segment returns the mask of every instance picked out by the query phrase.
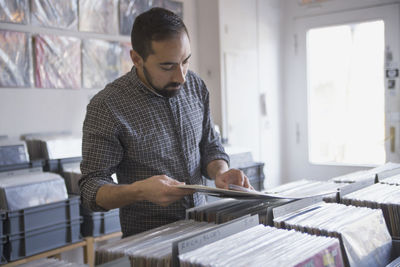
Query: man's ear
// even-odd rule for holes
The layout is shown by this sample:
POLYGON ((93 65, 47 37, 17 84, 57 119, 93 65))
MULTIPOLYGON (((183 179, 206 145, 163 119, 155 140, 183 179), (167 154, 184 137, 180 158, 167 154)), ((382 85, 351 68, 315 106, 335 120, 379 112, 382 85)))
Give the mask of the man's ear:
POLYGON ((136 67, 140 67, 143 66, 143 60, 141 56, 134 50, 130 50, 130 54, 132 61, 136 67))

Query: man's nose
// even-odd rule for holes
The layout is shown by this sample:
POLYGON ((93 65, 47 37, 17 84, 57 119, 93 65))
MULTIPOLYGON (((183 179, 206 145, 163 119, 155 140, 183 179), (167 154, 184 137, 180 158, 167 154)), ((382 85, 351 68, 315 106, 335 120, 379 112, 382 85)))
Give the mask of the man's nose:
POLYGON ((185 66, 179 65, 176 69, 174 73, 174 78, 173 76, 174 82, 176 82, 182 84, 185 82, 186 70, 184 67, 185 66))

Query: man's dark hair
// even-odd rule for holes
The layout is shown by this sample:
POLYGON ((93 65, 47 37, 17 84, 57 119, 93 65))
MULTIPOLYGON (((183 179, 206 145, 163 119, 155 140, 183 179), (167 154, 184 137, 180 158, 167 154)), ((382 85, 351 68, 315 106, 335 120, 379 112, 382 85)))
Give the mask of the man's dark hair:
POLYGON ((153 53, 151 43, 153 41, 161 41, 169 39, 182 33, 183 31, 188 34, 186 27, 181 18, 174 13, 166 9, 160 8, 153 8, 139 15, 134 22, 131 34, 131 38, 132 48, 146 61, 147 56, 153 53))

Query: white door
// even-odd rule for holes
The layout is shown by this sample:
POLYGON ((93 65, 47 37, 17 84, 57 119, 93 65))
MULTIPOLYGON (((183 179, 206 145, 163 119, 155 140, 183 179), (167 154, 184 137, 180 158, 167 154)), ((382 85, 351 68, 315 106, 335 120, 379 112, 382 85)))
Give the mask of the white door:
POLYGON ((260 100, 259 70, 257 26, 257 0, 220 0, 219 3, 221 39, 221 60, 223 63, 221 71, 223 75, 222 81, 224 104, 223 115, 225 135, 228 140, 227 152, 251 152, 253 157, 256 161, 260 161, 260 115, 259 98, 260 100))
POLYGON ((260 154, 260 143, 259 138, 260 130, 259 123, 260 109, 258 101, 259 97, 258 77, 256 68, 258 63, 256 51, 230 51, 224 53, 224 66, 225 71, 224 76, 226 87, 226 117, 228 128, 228 139, 229 143, 246 151, 251 152, 254 159, 259 160, 260 154))
POLYGON ((355 168, 375 166, 389 161, 400 162, 400 105, 398 69, 399 65, 399 4, 388 5, 297 19, 295 22, 296 30, 294 45, 295 55, 293 62, 294 75, 288 83, 288 95, 291 99, 287 108, 287 122, 295 141, 289 154, 290 170, 288 175, 303 178, 326 179, 355 168))

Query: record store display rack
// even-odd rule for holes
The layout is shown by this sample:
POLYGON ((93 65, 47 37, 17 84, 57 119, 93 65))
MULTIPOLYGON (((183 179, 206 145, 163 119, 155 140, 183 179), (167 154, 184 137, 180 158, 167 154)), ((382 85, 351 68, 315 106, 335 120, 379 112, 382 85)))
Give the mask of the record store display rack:
POLYGON ((331 266, 342 266, 342 257, 338 240, 333 238, 325 237, 318 237, 293 231, 282 230, 259 224, 257 215, 242 218, 219 225, 212 223, 198 222, 190 220, 185 220, 166 225, 143 233, 122 239, 114 243, 99 247, 96 251, 96 263, 101 264, 114 261, 124 255, 130 258, 132 266, 264 266, 265 262, 273 266, 307 266, 310 261, 316 262, 319 267, 325 261, 331 262, 331 266), (302 247, 301 244, 309 244, 302 247))
POLYGON ((96 251, 96 263, 112 266, 113 262, 128 261, 134 266, 398 266, 400 259, 400 245, 395 226, 399 225, 399 185, 400 164, 389 163, 368 171, 349 174, 341 177, 336 177, 324 182, 320 181, 302 180, 270 189, 267 192, 278 192, 282 195, 292 196, 309 195, 314 193, 315 197, 294 200, 286 199, 256 200, 246 200, 224 199, 187 210, 187 220, 181 221, 126 238, 100 247, 96 251), (334 188, 338 191, 326 197, 317 193, 329 191, 334 188), (383 187, 392 187, 382 192, 376 192, 383 187), (366 204, 360 208, 360 203, 366 204))
MULTIPOLYGON (((357 172, 323 181, 301 180, 269 189, 265 192, 289 197, 314 196, 301 199, 222 199, 187 210, 187 219, 100 246, 96 250, 95 256, 89 266, 94 264, 116 266, 117 262, 123 262, 121 257, 134 266, 259 266, 268 261, 273 266, 378 266, 395 265, 400 255, 399 235, 400 215, 400 164, 388 163, 368 171, 357 172), (320 192, 336 192, 325 196, 320 192)), ((4 139, 0 140, 0 197, 2 201, 0 232, 2 263, 12 263, 30 256, 70 244, 81 244, 96 236, 101 237, 120 230, 118 210, 102 213, 95 213, 85 210, 80 206, 78 193, 79 167, 81 138, 63 133, 26 135, 23 141, 4 139), (47 196, 45 200, 36 196, 47 196), (41 192, 34 195, 28 192, 41 192)), ((47 264, 44 258, 30 264, 47 264)), ((70 263, 60 261, 58 266, 66 266, 70 263)))

